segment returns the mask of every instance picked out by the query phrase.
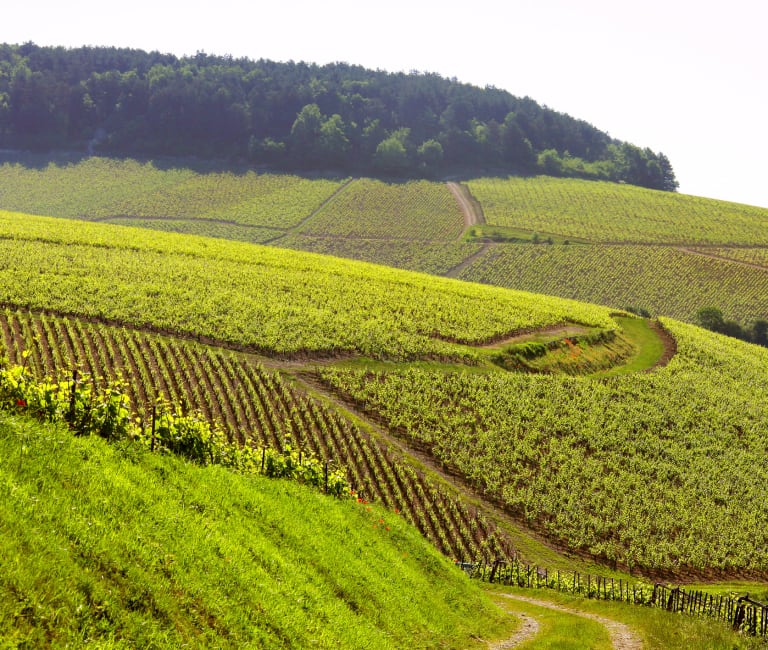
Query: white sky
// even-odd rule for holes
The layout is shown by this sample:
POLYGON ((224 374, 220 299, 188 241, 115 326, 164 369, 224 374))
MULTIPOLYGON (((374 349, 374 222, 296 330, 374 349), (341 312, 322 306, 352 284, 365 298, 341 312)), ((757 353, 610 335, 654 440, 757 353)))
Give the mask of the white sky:
POLYGON ((667 154, 675 170, 682 192, 768 207, 767 165, 768 147, 768 3, 763 0, 647 0, 640 2, 605 0, 410 1, 390 0, 374 4, 359 0, 276 0, 272 1, 126 0, 28 0, 8 3, 0 16, 0 42, 19 43, 31 40, 40 45, 108 45, 132 47, 184 55, 200 51, 215 54, 322 63, 341 61, 391 71, 427 71, 482 86, 492 85, 587 121, 614 137, 667 154))

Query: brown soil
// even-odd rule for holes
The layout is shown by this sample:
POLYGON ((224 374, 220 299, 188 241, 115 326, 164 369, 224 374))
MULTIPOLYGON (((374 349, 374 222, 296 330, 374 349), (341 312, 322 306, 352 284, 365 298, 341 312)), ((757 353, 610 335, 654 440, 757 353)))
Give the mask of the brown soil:
POLYGON ((659 368, 667 365, 677 352, 677 344, 676 340, 670 332, 657 320, 652 320, 648 322, 652 330, 654 330, 662 342, 664 347, 664 351, 661 357, 653 367, 649 368, 646 372, 651 372, 659 368))

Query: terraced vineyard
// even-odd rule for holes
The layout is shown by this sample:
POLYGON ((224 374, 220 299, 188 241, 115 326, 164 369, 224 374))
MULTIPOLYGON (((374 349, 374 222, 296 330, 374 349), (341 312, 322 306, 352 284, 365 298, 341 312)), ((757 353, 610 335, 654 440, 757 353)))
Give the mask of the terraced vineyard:
POLYGON ((351 484, 356 487, 361 499, 372 499, 400 512, 448 557, 484 557, 511 556, 515 553, 509 540, 481 513, 465 504, 455 492, 415 468, 383 441, 366 434, 332 409, 285 382, 277 372, 268 370, 254 358, 171 338, 77 319, 59 318, 45 314, 6 310, 0 313, 0 339, 14 364, 29 363, 38 378, 68 373, 75 367, 96 381, 109 381, 119 375, 128 380, 129 395, 138 415, 149 425, 151 406, 158 397, 203 413, 209 421, 221 423, 230 436, 244 443, 282 448, 287 437, 318 457, 347 467, 351 484), (31 353, 26 361, 22 355, 26 349, 31 353))
POLYGON ((614 326, 607 309, 557 299, 541 298, 532 306, 529 295, 491 287, 482 287, 325 257, 216 240, 83 223, 74 229, 65 221, 0 212, 0 302, 112 320, 224 342, 235 346, 277 354, 335 355, 352 352, 395 359, 425 357, 461 358, 471 363, 478 357, 473 349, 452 342, 482 342, 523 329, 540 327, 569 320, 609 328, 614 326))
POLYGON ((471 192, 482 204, 486 219, 489 224, 598 242, 677 244, 768 245, 768 210, 734 203, 610 183, 545 177, 510 179, 476 179, 468 182, 471 192))
POLYGON ((725 258, 758 261, 766 256, 764 249, 699 249, 702 254, 696 255, 673 247, 625 245, 620 246, 598 245, 546 246, 497 245, 460 272, 459 277, 465 280, 560 296, 623 308, 631 306, 647 309, 654 314, 664 314, 683 320, 693 320, 698 309, 704 306, 717 305, 730 317, 746 324, 768 314, 768 264, 763 268, 734 263, 725 258))

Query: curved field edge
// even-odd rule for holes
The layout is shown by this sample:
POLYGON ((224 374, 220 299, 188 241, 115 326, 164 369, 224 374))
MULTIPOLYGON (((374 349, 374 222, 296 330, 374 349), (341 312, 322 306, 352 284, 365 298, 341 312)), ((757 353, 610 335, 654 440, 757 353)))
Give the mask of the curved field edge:
POLYGON ((167 456, 153 455, 128 443, 115 446, 93 438, 74 438, 68 431, 0 414, 0 545, 4 560, 0 580, 0 634, 5 642, 38 647, 109 643, 111 647, 181 646, 188 643, 226 647, 264 647, 391 648, 480 647, 477 637, 502 635, 511 625, 481 591, 424 541, 402 518, 380 509, 323 496, 296 484, 237 475, 222 468, 201 468, 167 456))
POLYGON ((650 374, 635 373, 603 379, 499 373, 486 375, 418 370, 379 372, 321 369, 323 380, 387 424, 392 432, 429 449, 436 459, 466 477, 490 498, 501 500, 520 521, 578 553, 584 552, 609 565, 667 578, 745 576, 764 579, 768 573, 765 502, 768 481, 765 396, 768 392, 768 351, 666 319, 662 322, 677 338, 678 352, 668 365, 650 374))
POLYGON ((518 330, 539 327, 568 320, 609 328, 613 326, 607 308, 477 285, 322 256, 238 243, 98 224, 80 223, 0 212, 0 302, 112 320, 209 338, 272 353, 318 352, 326 354, 353 352, 380 357, 457 356, 457 349, 444 341, 484 342, 518 330))

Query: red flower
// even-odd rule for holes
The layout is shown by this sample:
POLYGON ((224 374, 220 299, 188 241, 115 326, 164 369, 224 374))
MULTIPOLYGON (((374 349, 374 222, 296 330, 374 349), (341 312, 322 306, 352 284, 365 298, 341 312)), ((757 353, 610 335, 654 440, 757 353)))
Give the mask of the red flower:
POLYGON ((16 403, 17 406, 22 407, 26 407, 27 405, 27 404, 26 400, 22 399, 18 399, 16 403))

